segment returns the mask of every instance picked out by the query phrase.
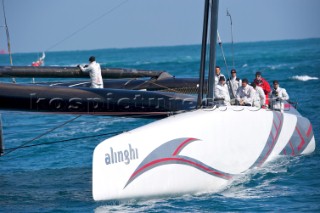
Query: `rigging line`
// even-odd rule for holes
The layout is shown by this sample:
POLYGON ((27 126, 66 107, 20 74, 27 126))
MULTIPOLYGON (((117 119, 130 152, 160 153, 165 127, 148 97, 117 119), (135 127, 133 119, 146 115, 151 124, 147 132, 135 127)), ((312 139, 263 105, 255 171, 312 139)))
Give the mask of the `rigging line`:
MULTIPOLYGON (((142 83, 137 85, 130 90, 136 90, 134 89, 138 88, 143 85, 147 83, 150 83, 148 82, 153 80, 152 79, 153 78, 148 79, 142 82, 142 83)), ((130 79, 132 80, 126 82, 123 86, 127 85, 130 81, 137 79, 135 77, 134 79, 130 79)))
POLYGON ((8 152, 4 153, 2 156, 8 155, 10 153, 20 148, 21 147, 25 146, 25 145, 34 141, 50 133, 59 128, 60 128, 65 125, 79 118, 80 117, 82 116, 80 115, 79 115, 75 117, 55 127, 43 133, 28 141, 17 147, 13 149, 8 152))
POLYGON ((7 22, 5 11, 5 9, 4 0, 2 0, 3 13, 4 15, 5 26, 4 26, 6 30, 7 41, 8 49, 9 56, 10 58, 10 62, 11 66, 13 65, 12 56, 11 52, 10 39, 8 27, 7 22))
POLYGON ((77 30, 66 37, 45 50, 44 52, 46 52, 54 48, 59 45, 65 41, 69 39, 78 33, 82 31, 94 23, 98 21, 107 15, 111 13, 117 9, 121 6, 128 2, 130 0, 124 0, 119 4, 109 10, 105 13, 94 19, 90 22, 77 30))
POLYGON ((136 86, 131 89, 134 90, 140 87, 145 84, 152 84, 156 86, 158 86, 163 89, 166 89, 173 92, 177 92, 178 94, 178 91, 169 87, 159 84, 158 84, 154 82, 153 83, 151 78, 150 80, 147 80, 136 86))
MULTIPOLYGON (((33 129, 19 130, 19 133, 23 133, 33 131, 42 131, 51 129, 49 128, 50 126, 46 127, 48 128, 36 128, 36 130, 33 129)), ((87 122, 85 121, 74 121, 77 122, 85 122, 82 124, 78 124, 81 125, 85 125, 95 123, 95 124, 100 122, 104 122, 106 120, 100 120, 98 121, 87 122)), ((27 124, 25 125, 9 126, 5 126, 5 128, 13 128, 29 126, 29 127, 31 126, 27 124)), ((15 131, 7 131, 6 130, 5 135, 13 135, 18 133, 15 131)), ((32 125, 32 127, 38 126, 42 126, 46 124, 44 123, 42 124, 40 124, 32 125)), ((52 124, 56 124, 58 123, 54 123, 52 124)), ((111 121, 112 123, 112 120, 111 121)))
MULTIPOLYGON (((158 86, 162 89, 166 89, 172 92, 176 92, 179 93, 179 91, 175 89, 159 84, 156 83, 152 81, 154 79, 148 79, 130 89, 133 90, 138 90, 136 89, 144 85, 145 84, 152 84, 156 86, 158 86)), ((38 82, 39 83, 48 83, 46 82, 40 82, 42 81, 38 82)), ((6 76, 11 77, 13 76, 11 76, 6 74, 6 76)), ((136 79, 137 78, 132 78, 132 80, 136 79)), ((140 75, 143 76, 143 74, 140 75)), ((76 86, 75 88, 77 88, 76 86)))
MULTIPOLYGON (((154 78, 149 78, 151 79, 148 79, 137 85, 130 89, 133 90, 137 90, 137 88, 138 88, 145 84, 149 84, 147 83, 152 84, 158 86, 161 88, 169 90, 173 92, 178 92, 178 91, 173 89, 169 87, 163 86, 165 85, 158 84, 152 81, 154 81, 154 78)), ((129 82, 135 79, 138 79, 136 78, 129 78, 132 80, 127 81, 125 85, 129 82)), ((140 77, 143 77, 143 74, 140 74, 140 77)), ((160 72, 160 75, 158 77, 162 74, 160 72)))
MULTIPOLYGON (((119 117, 105 117, 101 118, 101 116, 98 121, 96 116, 95 118, 95 121, 80 120, 74 121, 74 123, 78 123, 83 122, 85 126, 86 125, 91 123, 108 122, 113 122, 119 120, 119 117)), ((33 124, 32 127, 42 126, 47 125, 48 128, 42 129, 45 130, 46 130, 55 125, 60 124, 62 123, 60 122, 52 122, 49 124, 40 122, 40 123, 33 124)), ((22 127, 26 127, 26 126, 30 127, 30 124, 21 124, 19 125, 5 125, 4 128, 11 128, 22 127)), ((126 119, 131 117, 121 117, 121 121, 124 121, 122 120, 126 119)), ((25 113, 28 115, 31 113, 27 113, 25 113)), ((18 114, 17 112, 13 112, 13 113, 17 113, 18 114)), ((32 113, 34 112, 30 112, 32 113)), ((27 129, 26 131, 28 131, 27 129)))
POLYGON ((82 139, 86 139, 91 138, 105 136, 110 135, 114 135, 119 134, 125 132, 123 131, 119 131, 115 132, 111 132, 102 134, 94 135, 85 136, 76 138, 73 138, 61 140, 55 141, 47 142, 36 144, 21 146, 12 148, 8 148, 4 150, 6 151, 16 150, 18 149, 29 148, 38 146, 54 144, 60 143, 73 141, 82 139))
POLYGON ((177 90, 163 85, 155 83, 156 82, 149 82, 152 84, 156 86, 158 86, 163 89, 167 89, 169 91, 179 93, 179 91, 177 90))
POLYGON ((232 54, 233 68, 235 68, 234 57, 234 46, 233 31, 233 24, 231 14, 230 15, 228 8, 227 11, 227 16, 229 16, 230 20, 231 29, 231 33, 232 47, 232 54))
MULTIPOLYGON (((84 123, 83 125, 100 122, 114 122, 118 120, 121 118, 121 121, 125 120, 129 120, 131 118, 137 118, 133 116, 124 116, 126 117, 104 117, 94 121, 80 120, 74 121, 74 123, 84 123)), ((47 128, 43 128, 39 130, 49 130, 52 126, 57 125, 62 123, 60 122, 54 122, 49 124, 45 123, 38 123, 31 126, 34 127, 46 125, 47 125, 47 128)), ((18 125, 7 125, 3 127, 7 129, 21 127, 26 127, 26 126, 30 127, 30 124, 22 124, 18 125)), ((16 132, 7 132, 6 130, 5 134, 16 134, 16 132)), ((26 131, 32 131, 30 130, 23 130, 26 131)), ((17 112, 12 112, 15 113, 19 113, 17 112)), ((139 117, 140 116, 136 117, 139 118, 139 117)), ((131 121, 126 121, 129 122, 131 121)), ((25 114, 24 112, 23 114, 25 114)), ((27 114, 29 114, 28 112, 27 114)), ((36 129, 38 130, 40 129, 36 129)))
MULTIPOLYGON (((15 135, 18 133, 15 131, 10 132, 6 131, 5 134, 6 136, 11 135, 15 135)), ((19 130, 19 133, 27 133, 31 131, 27 129, 28 130, 19 130)), ((37 128, 36 131, 40 131, 47 130, 50 128, 37 128)))
MULTIPOLYGON (((4 15, 5 27, 4 25, 6 32, 7 42, 8 50, 10 61, 10 65, 13 66, 13 62, 12 58, 11 47, 10 38, 9 31, 8 27, 7 22, 5 11, 5 9, 4 0, 2 0, 3 13, 4 15)), ((16 83, 16 82, 15 78, 12 78, 12 82, 15 83, 16 83)))
MULTIPOLYGON (((162 86, 164 85, 159 85, 153 82, 153 80, 156 80, 163 72, 167 72, 165 71, 164 71, 159 74, 160 75, 155 78, 151 77, 151 78, 144 81, 140 84, 137 85, 132 88, 131 89, 131 90, 135 90, 143 85, 148 83, 153 84, 157 86, 161 86, 159 87, 164 88, 170 90, 170 88, 168 87, 162 86)), ((128 84, 131 81, 136 79, 140 77, 144 77, 145 76, 141 73, 142 74, 138 74, 137 77, 133 78, 129 78, 131 79, 125 83, 124 86, 128 84)), ((172 91, 175 92, 177 91, 172 91)))
MULTIPOLYGON (((231 79, 229 75, 229 72, 227 63, 223 48, 221 39, 220 38, 219 32, 217 32, 218 37, 218 41, 222 54, 226 68, 227 72, 226 72, 228 80, 229 79, 231 79)), ((234 95, 232 86, 231 81, 227 81, 228 88, 232 95, 231 98, 235 98, 235 93, 234 95)))

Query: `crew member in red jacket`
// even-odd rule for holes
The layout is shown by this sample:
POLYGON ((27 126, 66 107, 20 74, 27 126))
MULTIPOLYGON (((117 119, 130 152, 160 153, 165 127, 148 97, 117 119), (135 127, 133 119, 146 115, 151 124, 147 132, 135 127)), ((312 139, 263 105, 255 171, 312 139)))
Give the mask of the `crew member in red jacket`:
POLYGON ((266 97, 266 104, 268 107, 269 102, 268 95, 271 91, 271 89, 269 84, 263 77, 262 79, 261 72, 257 71, 259 72, 256 72, 256 78, 254 79, 254 83, 258 86, 260 86, 263 90, 266 97))

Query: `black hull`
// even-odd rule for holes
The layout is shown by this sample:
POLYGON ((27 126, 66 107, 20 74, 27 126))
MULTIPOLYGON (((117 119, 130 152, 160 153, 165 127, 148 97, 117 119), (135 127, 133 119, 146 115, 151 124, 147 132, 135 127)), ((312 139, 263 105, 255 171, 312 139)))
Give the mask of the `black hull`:
MULTIPOLYGON (((79 68, 75 67, 60 67, 42 66, 38 67, 26 66, 0 66, 0 77, 29 77, 31 78, 35 77, 46 78, 87 78, 89 77, 88 73, 81 72, 79 68)), ((171 77, 171 75, 166 72, 162 71, 140 70, 133 69, 113 68, 102 68, 102 76, 105 78, 133 78, 146 77, 159 78, 160 76, 171 77)))
POLYGON ((151 91, 128 90, 118 89, 107 89, 77 88, 34 85, 20 84, 0 83, 0 110, 11 110, 35 112, 63 113, 70 114, 110 115, 115 116, 131 116, 162 117, 174 113, 196 109, 196 99, 194 96, 175 93, 170 93, 151 91))
MULTIPOLYGON (((104 80, 104 87, 107 88, 117 89, 136 90, 156 91, 171 92, 177 93, 194 94, 198 94, 198 86, 199 78, 171 78, 167 78, 159 80, 155 79, 149 79, 145 80, 139 79, 126 79, 108 80, 104 80)), ((55 86, 74 87, 72 88, 85 87, 90 87, 91 83, 87 81, 51 82, 43 83, 35 83, 38 85, 55 86)), ((205 82, 206 87, 207 82, 205 82)), ((206 88, 205 91, 206 93, 206 88)))

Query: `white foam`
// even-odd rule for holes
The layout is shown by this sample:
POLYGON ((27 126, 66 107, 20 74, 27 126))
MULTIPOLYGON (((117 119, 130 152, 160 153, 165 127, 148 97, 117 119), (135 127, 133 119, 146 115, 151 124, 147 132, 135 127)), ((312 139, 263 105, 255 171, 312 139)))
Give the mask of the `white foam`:
POLYGON ((320 78, 316 77, 312 77, 307 75, 300 75, 302 76, 297 75, 292 77, 291 78, 295 80, 306 81, 313 80, 317 80, 320 78))
POLYGON ((278 64, 276 65, 267 66, 272 70, 280 69, 281 68, 286 67, 289 65, 287 64, 278 64))
MULTIPOLYGON (((226 197, 246 199, 253 199, 273 197, 278 197, 281 195, 286 195, 289 193, 288 190, 274 190, 275 186, 273 183, 278 181, 282 175, 288 172, 288 165, 292 164, 293 158, 286 156, 280 156, 271 162, 268 162, 261 167, 256 167, 234 177, 231 183, 221 194, 226 197)), ((285 189, 285 186, 281 187, 285 189)))
POLYGON ((107 201, 108 205, 103 204, 102 206, 97 207, 94 211, 95 213, 116 212, 124 212, 128 213, 133 212, 149 212, 157 208, 173 208, 173 207, 170 202, 167 201, 167 199, 149 199, 145 200, 141 199, 131 199, 133 200, 111 201, 107 201))

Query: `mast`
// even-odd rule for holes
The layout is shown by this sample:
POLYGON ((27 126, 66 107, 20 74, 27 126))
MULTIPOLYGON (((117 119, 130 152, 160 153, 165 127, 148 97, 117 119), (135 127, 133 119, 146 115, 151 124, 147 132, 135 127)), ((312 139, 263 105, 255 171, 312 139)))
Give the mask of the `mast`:
POLYGON ((10 59, 10 65, 13 66, 12 56, 11 51, 10 38, 9 31, 7 23, 5 11, 4 0, 2 0, 2 4, 4 17, 5 24, 4 28, 5 26, 7 41, 8 51, 10 59))
POLYGON ((201 52, 200 71, 199 76, 199 88, 198 93, 197 108, 200 108, 202 105, 203 96, 204 86, 205 71, 206 57, 206 50, 207 40, 208 26, 209 8, 209 1, 211 0, 205 0, 204 16, 203 23, 202 45, 201 52))
POLYGON ((208 99, 213 99, 213 93, 215 84, 213 74, 216 62, 215 59, 216 43, 217 39, 218 11, 219 0, 205 0, 204 18, 203 25, 202 45, 201 54, 200 70, 199 79, 199 90, 198 95, 197 108, 201 108, 202 104, 204 89, 205 70, 206 58, 207 36, 208 33, 209 15, 211 11, 210 30, 210 60, 209 64, 208 85, 208 99))
MULTIPOLYGON (((10 38, 9 31, 7 23, 5 11, 4 0, 2 0, 3 12, 4 16, 5 26, 4 25, 6 32, 7 42, 8 50, 10 61, 10 65, 13 66, 13 63, 11 51, 10 38)), ((14 83, 16 83, 16 81, 14 77, 12 79, 13 84, 14 83)))
POLYGON ((218 19, 218 14, 219 0, 212 0, 211 5, 211 17, 210 36, 210 48, 209 65, 208 84, 208 94, 207 98, 213 100, 214 93, 215 87, 214 76, 214 72, 216 65, 216 48, 218 19))

